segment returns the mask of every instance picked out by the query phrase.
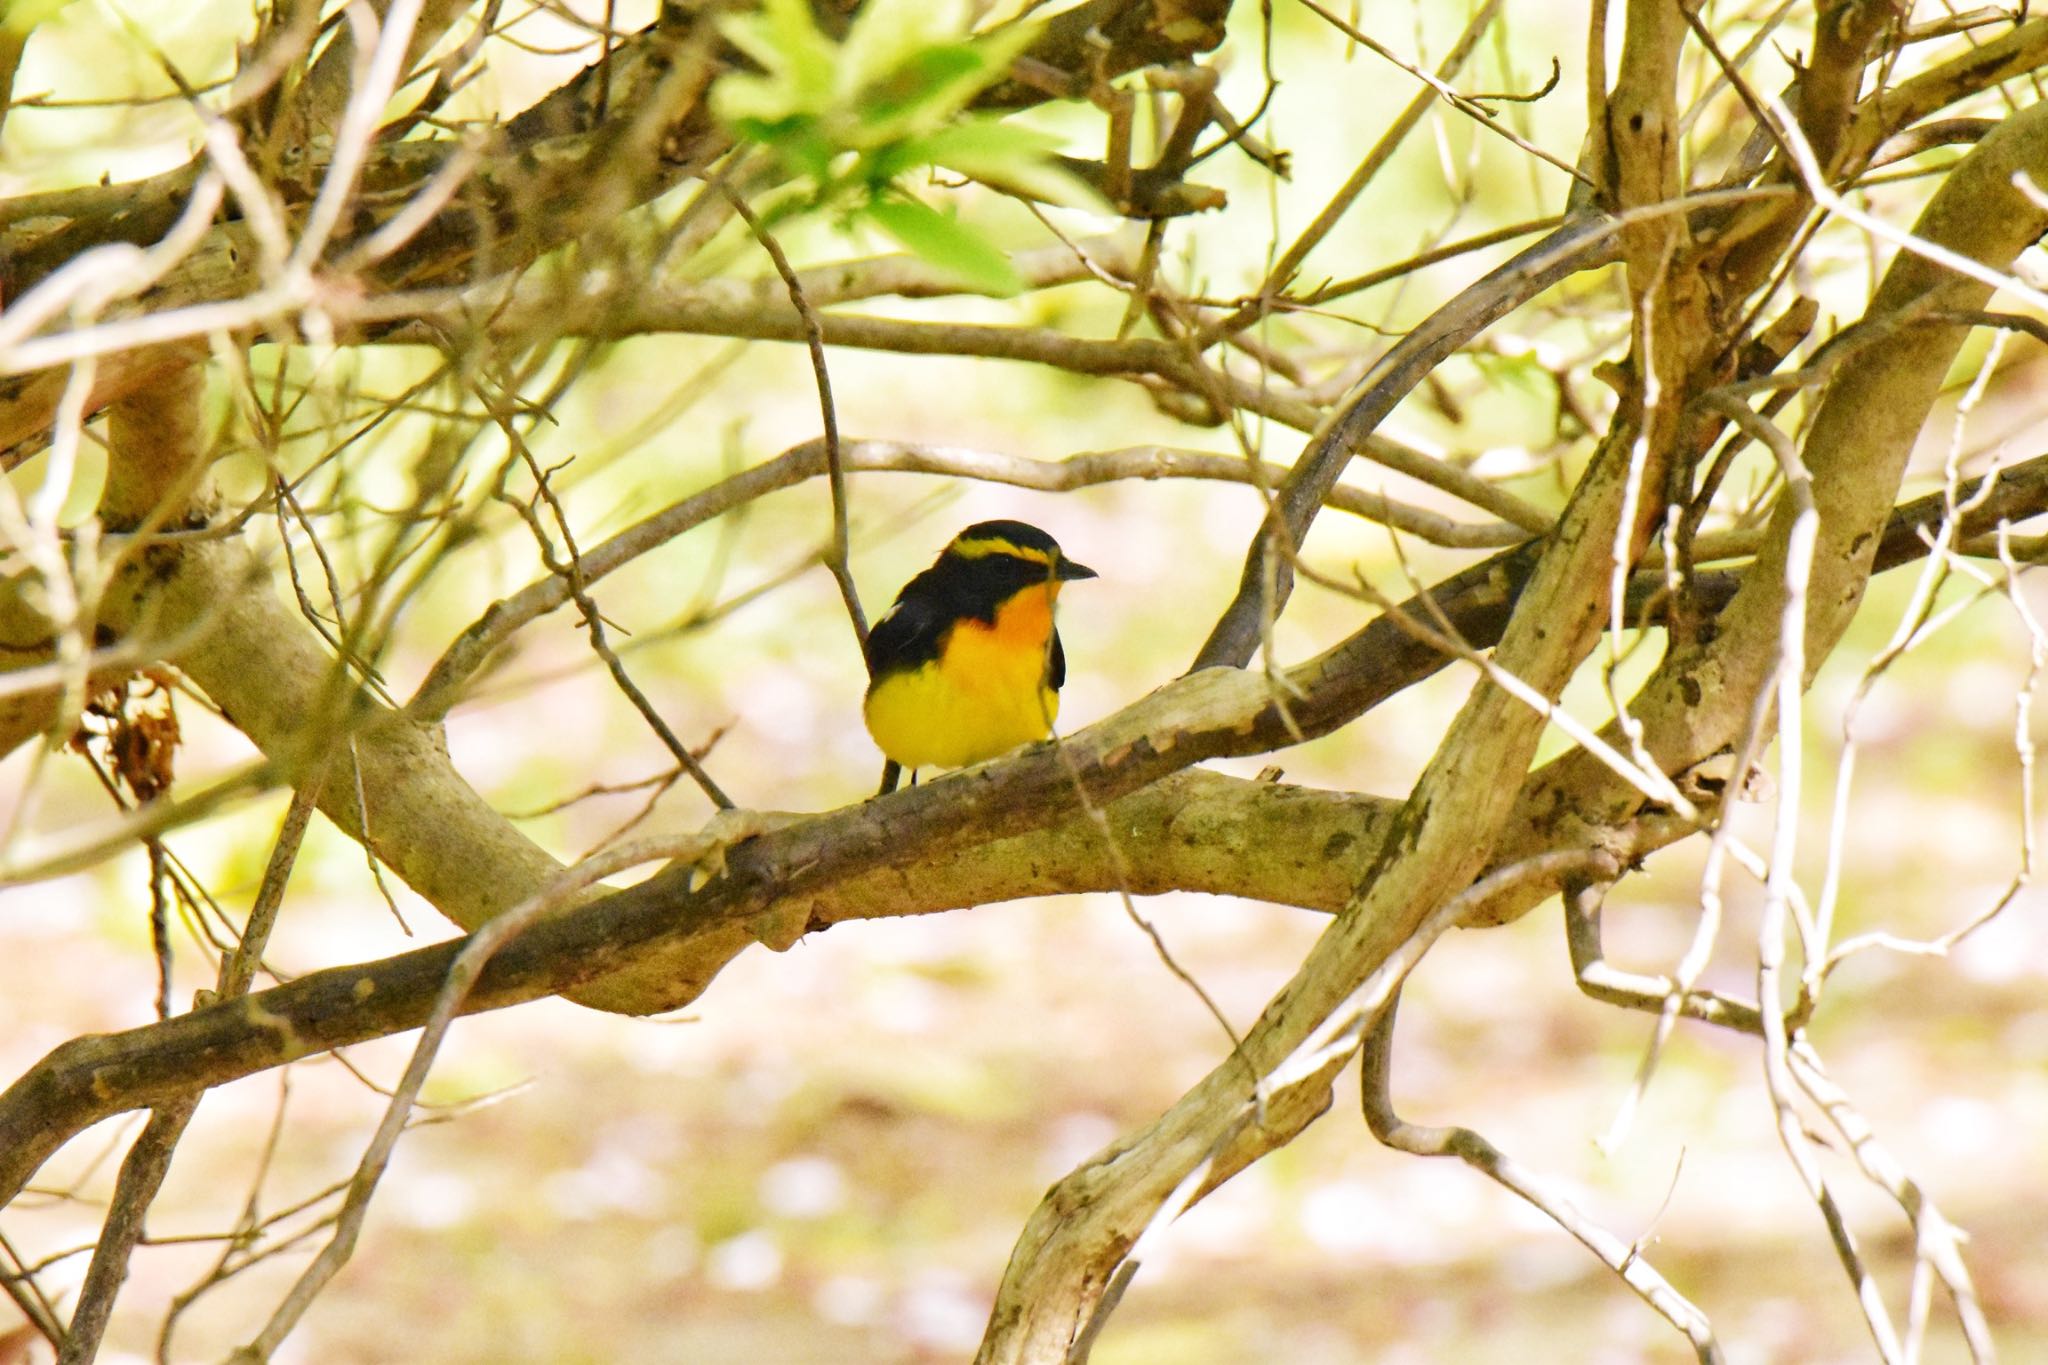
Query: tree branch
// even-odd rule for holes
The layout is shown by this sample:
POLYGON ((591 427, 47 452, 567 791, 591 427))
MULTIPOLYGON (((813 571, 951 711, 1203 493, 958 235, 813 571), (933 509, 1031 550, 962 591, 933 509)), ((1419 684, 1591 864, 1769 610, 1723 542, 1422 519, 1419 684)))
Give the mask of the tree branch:
MULTIPOLYGON (((1091 820, 1068 798, 1048 825, 1003 837, 983 837, 973 828, 939 841, 949 800, 922 795, 996 773, 982 769, 824 816, 786 818, 800 822, 727 850, 728 874, 690 892, 696 868, 679 868, 584 903, 534 926, 499 952, 465 1004, 465 1012, 501 1008, 562 991, 664 956, 666 945, 693 945, 699 954, 729 926, 748 944, 747 920, 791 915, 814 931, 848 920, 939 911, 1029 895, 1123 888, 1139 895, 1177 888, 1284 899, 1327 911, 1337 909, 1378 852, 1396 803, 1196 772, 1182 773, 1105 808, 1127 866, 1093 836, 1091 820), (828 878, 798 872, 816 849, 859 839, 863 857, 828 878), (899 849, 898 829, 937 847, 930 857, 899 849)), ((212 1086, 315 1053, 420 1026, 463 939, 375 962, 335 968, 126 1033, 76 1039, 59 1047, 0 1096, 0 1206, 68 1136, 113 1113, 163 1103, 198 1086, 212 1086)), ((1055 755, 1043 746, 1017 762, 1064 772, 1055 755)))
MULTIPOLYGON (((1821 523, 1809 591, 1805 651, 1809 675, 1832 652, 1863 594, 1881 547, 1898 552, 1886 523, 1909 455, 1968 328, 1931 322, 1897 329, 1884 345, 1859 349, 1836 369, 1819 405, 1804 451, 1821 523)), ((1736 742, 1773 659, 1785 588, 1785 564, 1794 511, 1781 499, 1759 553, 1727 611, 1692 639, 1680 639, 1630 704, 1645 748, 1666 771, 1680 771, 1736 742)), ((1916 223, 1915 236, 2003 270, 2048 228, 2048 212, 2013 183, 2022 171, 2041 184, 2048 176, 2048 105, 2035 105, 2011 117, 1957 165, 1916 223)), ((1531 779, 1521 807, 1528 819, 1501 854, 1568 843, 1598 847, 1604 832, 1626 824, 1642 803, 1639 795, 1584 752, 1557 758, 1531 779)), ((1981 309, 1991 290, 1986 285, 1902 251, 1887 272, 1865 318, 1872 325, 1919 310, 1945 314, 1981 309)), ((1489 922, 1512 918, 1536 903, 1521 895, 1487 909, 1489 922)), ((1929 505, 1922 499, 1917 524, 1924 525, 1929 505)))

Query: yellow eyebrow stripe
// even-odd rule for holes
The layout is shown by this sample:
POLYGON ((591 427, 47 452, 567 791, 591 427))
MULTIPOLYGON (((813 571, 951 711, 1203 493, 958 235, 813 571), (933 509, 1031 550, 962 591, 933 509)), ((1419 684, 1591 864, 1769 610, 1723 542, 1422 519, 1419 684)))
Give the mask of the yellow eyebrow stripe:
POLYGON ((1050 556, 1042 550, 1021 546, 1000 537, 955 542, 949 549, 949 553, 959 558, 970 559, 999 555, 1005 555, 1050 566, 1052 562, 1050 556))

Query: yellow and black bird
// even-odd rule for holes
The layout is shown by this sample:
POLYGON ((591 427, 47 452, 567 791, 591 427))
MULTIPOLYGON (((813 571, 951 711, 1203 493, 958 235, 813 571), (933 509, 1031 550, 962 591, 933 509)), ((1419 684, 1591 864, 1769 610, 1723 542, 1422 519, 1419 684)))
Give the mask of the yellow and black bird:
POLYGON ((892 790, 900 768, 970 765, 1050 734, 1065 673, 1064 653, 1052 615, 1063 582, 1096 577, 1096 572, 1065 557, 1054 539, 1036 527, 1008 519, 971 525, 953 538, 932 566, 910 580, 867 637, 866 656, 870 679, 863 709, 867 727, 888 760, 881 789, 892 790))

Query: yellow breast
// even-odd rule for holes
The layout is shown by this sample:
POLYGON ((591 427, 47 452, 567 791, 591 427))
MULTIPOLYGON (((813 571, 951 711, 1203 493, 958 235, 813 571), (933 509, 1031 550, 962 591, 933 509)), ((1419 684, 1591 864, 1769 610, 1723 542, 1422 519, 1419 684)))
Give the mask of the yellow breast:
POLYGON ((867 727, 884 753, 906 768, 957 766, 978 762, 1049 735, 1057 714, 1058 696, 1046 683, 1052 616, 1052 592, 1036 585, 1017 593, 998 610, 993 625, 966 619, 954 626, 938 658, 917 669, 884 675, 869 688, 864 708, 867 727))

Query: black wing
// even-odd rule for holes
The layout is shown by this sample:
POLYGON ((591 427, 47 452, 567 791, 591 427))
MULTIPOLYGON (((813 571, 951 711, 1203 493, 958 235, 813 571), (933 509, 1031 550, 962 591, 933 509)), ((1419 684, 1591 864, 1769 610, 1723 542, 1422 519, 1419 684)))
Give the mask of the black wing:
POLYGON ((871 628, 866 647, 866 660, 871 678, 877 678, 886 672, 915 669, 938 658, 953 619, 952 614, 923 596, 906 593, 871 628))
POLYGON ((1066 662, 1062 643, 1056 628, 1052 633, 1049 663, 1047 676, 1050 687, 1057 692, 1063 685, 1066 674, 1066 662))

